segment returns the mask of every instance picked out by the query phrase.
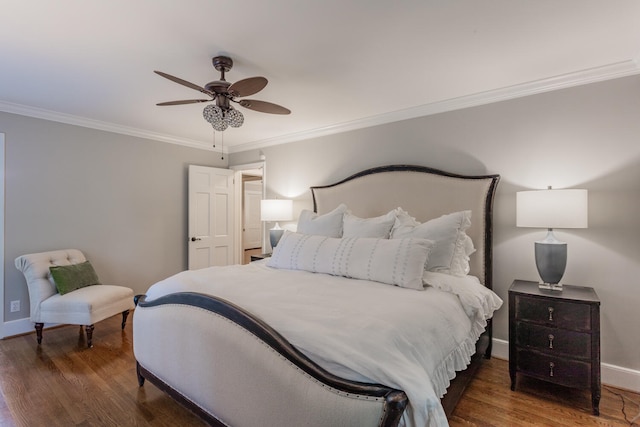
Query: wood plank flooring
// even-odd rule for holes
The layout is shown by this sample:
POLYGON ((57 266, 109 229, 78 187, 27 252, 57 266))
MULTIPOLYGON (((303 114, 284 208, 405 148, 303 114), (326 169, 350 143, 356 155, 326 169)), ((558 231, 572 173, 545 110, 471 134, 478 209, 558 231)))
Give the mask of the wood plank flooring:
MULTIPOLYGON (((0 427, 71 426, 203 426, 201 421, 150 383, 138 388, 132 348, 132 315, 124 331, 120 331, 120 315, 96 324, 92 349, 87 349, 84 337, 76 326, 67 326, 44 331, 42 346, 37 346, 34 334, 0 340, 0 427)), ((627 419, 632 420, 640 411, 640 407, 632 402, 640 402, 640 395, 607 387, 602 389, 601 417, 591 416, 589 395, 574 390, 554 387, 542 382, 520 378, 516 392, 510 392, 507 362, 494 358, 484 364, 468 388, 450 420, 451 427, 473 426, 628 426, 622 411, 623 402, 614 392, 624 396, 627 419)), ((639 420, 633 425, 640 426, 639 420)))
POLYGON ((469 385, 449 421, 451 427, 474 426, 548 426, 552 427, 603 426, 613 427, 622 426, 640 426, 640 418, 631 424, 631 420, 640 415, 640 395, 608 386, 603 386, 600 404, 600 416, 592 415, 590 392, 558 386, 524 376, 517 376, 516 391, 511 392, 507 361, 493 358, 481 366, 477 375, 469 385), (627 417, 625 421, 622 397, 627 417))

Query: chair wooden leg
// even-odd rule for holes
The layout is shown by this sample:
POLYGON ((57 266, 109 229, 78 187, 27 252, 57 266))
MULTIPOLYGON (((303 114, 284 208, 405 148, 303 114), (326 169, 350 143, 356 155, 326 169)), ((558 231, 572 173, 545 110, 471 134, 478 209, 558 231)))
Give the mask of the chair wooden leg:
POLYGON ((92 325, 87 325, 86 324, 85 329, 87 340, 87 347, 90 348, 92 347, 92 336, 94 328, 94 327, 93 323, 92 325))
POLYGON ((42 340, 42 334, 44 323, 35 323, 35 328, 37 336, 37 343, 40 344, 41 344, 42 340))
POLYGON ((124 329, 126 324, 127 318, 129 314, 129 310, 126 310, 122 312, 122 319, 121 328, 124 329))

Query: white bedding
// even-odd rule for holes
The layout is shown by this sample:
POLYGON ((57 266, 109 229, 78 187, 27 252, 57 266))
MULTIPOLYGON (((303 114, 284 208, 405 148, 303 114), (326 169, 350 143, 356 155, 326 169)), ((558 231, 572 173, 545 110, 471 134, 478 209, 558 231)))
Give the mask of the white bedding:
POLYGON ((428 286, 424 292, 368 281, 300 271, 270 269, 263 261, 240 266, 214 267, 180 273, 155 284, 147 292, 148 301, 174 292, 196 292, 214 295, 232 302, 264 320, 313 361, 331 373, 351 380, 382 384, 402 390, 407 394, 410 403, 401 420, 403 426, 448 426, 440 400, 456 371, 466 368, 475 349, 475 344, 487 321, 503 302, 471 276, 460 278, 433 272, 425 279, 434 283, 436 287, 428 286))

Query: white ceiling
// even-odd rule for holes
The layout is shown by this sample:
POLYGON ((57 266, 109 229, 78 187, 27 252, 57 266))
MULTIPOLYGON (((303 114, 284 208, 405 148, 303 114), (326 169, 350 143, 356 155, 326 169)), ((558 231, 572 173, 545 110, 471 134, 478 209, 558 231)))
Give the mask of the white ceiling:
POLYGON ((200 115, 205 104, 158 107, 157 102, 201 98, 202 94, 153 74, 157 69, 200 85, 220 78, 210 59, 219 54, 229 55, 236 65, 225 77, 231 82, 256 75, 270 79, 266 89, 250 98, 273 102, 293 110, 288 116, 259 113, 239 107, 246 118, 242 128, 226 130, 223 141, 231 151, 295 140, 556 88, 619 76, 639 73, 637 61, 640 56, 640 0, 618 0, 397 0, 120 0, 98 1, 76 0, 1 0, 3 20, 0 26, 0 110, 56 120, 206 148, 211 146, 212 128, 200 115))

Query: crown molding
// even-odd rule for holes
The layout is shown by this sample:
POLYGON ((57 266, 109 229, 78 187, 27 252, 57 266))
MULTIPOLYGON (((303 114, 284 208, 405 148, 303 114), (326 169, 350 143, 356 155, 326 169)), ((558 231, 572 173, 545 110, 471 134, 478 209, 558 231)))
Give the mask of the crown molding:
MULTIPOLYGON (((513 99, 617 78, 640 74, 639 59, 632 59, 562 75, 446 100, 323 127, 245 143, 224 148, 224 152, 233 153, 256 149, 335 134, 415 118, 513 99)), ((218 147, 214 148, 199 141, 96 120, 23 105, 0 101, 0 111, 111 132, 210 151, 221 151, 218 147)))
POLYGON ((229 151, 233 153, 319 137, 420 117, 508 100, 557 90, 639 74, 640 70, 637 60, 628 60, 589 69, 502 88, 445 100, 343 123, 315 129, 233 146, 229 151))
POLYGON ((57 122, 110 132, 168 143, 210 151, 216 151, 220 152, 220 148, 214 148, 210 145, 206 145, 201 141, 193 140, 147 130, 130 127, 68 114, 40 108, 2 101, 0 101, 0 111, 57 122))

